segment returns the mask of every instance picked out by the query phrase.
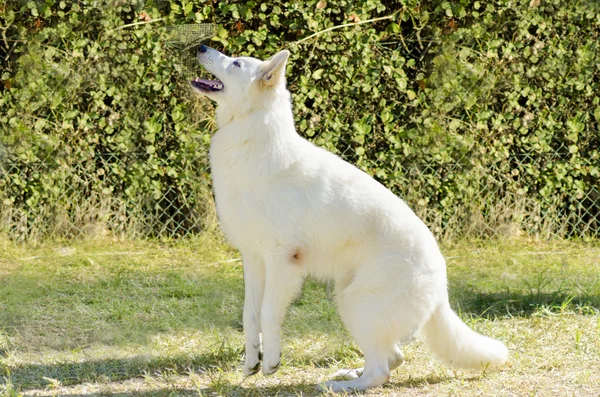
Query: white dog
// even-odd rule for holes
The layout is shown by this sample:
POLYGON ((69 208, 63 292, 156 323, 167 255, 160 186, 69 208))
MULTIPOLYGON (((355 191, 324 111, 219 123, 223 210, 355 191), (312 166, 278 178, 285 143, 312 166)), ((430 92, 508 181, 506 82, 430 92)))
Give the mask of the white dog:
POLYGON ((219 80, 196 79, 191 83, 195 90, 218 103, 216 114, 218 129, 211 142, 210 157, 218 215, 225 234, 243 256, 245 292, 243 319, 246 344, 244 374, 251 375, 258 372, 262 358, 264 374, 273 374, 280 364, 281 344, 281 327, 287 308, 300 291, 306 276, 335 281, 335 299, 344 323, 364 353, 365 365, 361 376, 352 380, 328 382, 324 386, 335 391, 361 390, 381 385, 389 379, 390 372, 403 362, 400 345, 415 336, 420 337, 435 356, 456 368, 479 368, 502 365, 509 354, 503 343, 478 334, 466 326, 452 310, 448 301, 445 261, 431 232, 404 202, 368 175, 334 155, 313 145, 298 135, 295 129, 290 97, 285 81, 285 70, 289 52, 284 50, 266 61, 246 57, 232 58, 206 46, 201 46, 198 53, 199 62, 219 80))

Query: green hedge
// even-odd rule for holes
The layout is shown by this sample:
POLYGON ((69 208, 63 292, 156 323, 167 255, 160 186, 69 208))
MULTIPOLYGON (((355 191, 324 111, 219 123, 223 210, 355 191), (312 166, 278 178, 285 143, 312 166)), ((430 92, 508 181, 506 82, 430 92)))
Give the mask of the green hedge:
POLYGON ((201 193, 208 184, 206 150, 213 128, 211 103, 193 100, 182 71, 183 59, 170 51, 162 26, 212 22, 220 26, 210 45, 229 54, 266 58, 284 47, 293 52, 287 73, 299 133, 363 168, 406 199, 441 234, 466 234, 472 225, 495 216, 499 219, 472 230, 479 234, 492 234, 506 222, 530 233, 541 233, 544 218, 556 220, 548 223, 548 232, 564 235, 599 234, 600 210, 600 99, 600 3, 593 1, 400 1, 344 0, 276 1, 43 1, 1 1, 2 17, 0 107, 0 141, 6 153, 1 185, 4 227, 24 236, 41 222, 41 234, 57 230, 55 225, 95 221, 108 223, 112 233, 135 223, 141 234, 182 233, 198 230, 206 195, 201 193), (300 39, 333 26, 386 17, 390 18, 329 31, 297 44, 300 39), (90 201, 109 208, 82 216, 80 206, 90 201), (157 222, 129 222, 151 212, 158 218, 157 222), (163 19, 153 23, 123 27, 147 19, 163 19))

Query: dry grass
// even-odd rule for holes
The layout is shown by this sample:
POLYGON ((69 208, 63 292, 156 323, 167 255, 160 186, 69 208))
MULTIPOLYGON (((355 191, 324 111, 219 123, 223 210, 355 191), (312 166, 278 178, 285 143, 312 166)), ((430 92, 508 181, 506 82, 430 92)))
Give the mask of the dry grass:
MULTIPOLYGON (((292 306, 285 324, 282 368, 274 376, 243 379, 240 366, 243 352, 241 314, 243 295, 241 263, 229 260, 237 255, 211 235, 180 243, 138 242, 99 240, 69 244, 50 243, 36 246, 17 246, 5 240, 0 243, 0 380, 0 396, 39 395, 151 395, 160 396, 189 395, 317 395, 315 384, 328 379, 337 369, 362 366, 361 354, 344 330, 323 285, 309 281, 301 298, 292 306)), ((511 351, 510 363, 498 370, 472 373, 452 371, 430 357, 418 341, 405 346, 407 362, 393 373, 390 383, 365 395, 437 396, 442 395, 479 396, 600 396, 600 246, 596 243, 544 243, 519 240, 501 243, 462 243, 446 247, 452 303, 470 325, 485 334, 505 340, 511 351)))

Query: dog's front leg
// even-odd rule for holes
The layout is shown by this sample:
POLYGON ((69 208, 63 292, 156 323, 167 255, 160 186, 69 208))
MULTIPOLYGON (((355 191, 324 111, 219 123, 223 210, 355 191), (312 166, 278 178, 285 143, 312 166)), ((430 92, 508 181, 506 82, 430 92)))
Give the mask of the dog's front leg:
POLYGON ((292 263, 284 257, 280 256, 275 256, 270 258, 266 259, 266 268, 265 291, 261 311, 261 326, 263 337, 263 349, 264 353, 263 364, 263 373, 266 375, 274 373, 278 368, 280 364, 281 348, 281 327, 288 307, 292 301, 300 292, 304 278, 298 265, 292 263))
POLYGON ((245 337, 245 354, 244 373, 247 377, 258 372, 260 367, 261 354, 260 337, 260 316, 264 290, 265 276, 265 269, 263 260, 260 256, 248 253, 242 253, 243 259, 244 275, 245 295, 243 317, 243 322, 245 337))

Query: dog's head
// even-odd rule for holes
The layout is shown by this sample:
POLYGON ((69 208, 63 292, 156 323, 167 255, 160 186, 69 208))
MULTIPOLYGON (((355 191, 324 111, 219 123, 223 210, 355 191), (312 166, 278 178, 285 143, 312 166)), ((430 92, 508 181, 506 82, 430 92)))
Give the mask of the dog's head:
POLYGON ((193 88, 198 92, 217 102, 219 106, 223 106, 232 109, 247 109, 249 105, 260 105, 266 100, 274 98, 281 93, 288 93, 285 89, 285 66, 290 53, 286 50, 281 51, 268 60, 264 61, 249 57, 231 58, 210 47, 201 45, 198 51, 198 59, 205 69, 215 76, 218 80, 206 80, 197 78, 191 82, 193 88))

